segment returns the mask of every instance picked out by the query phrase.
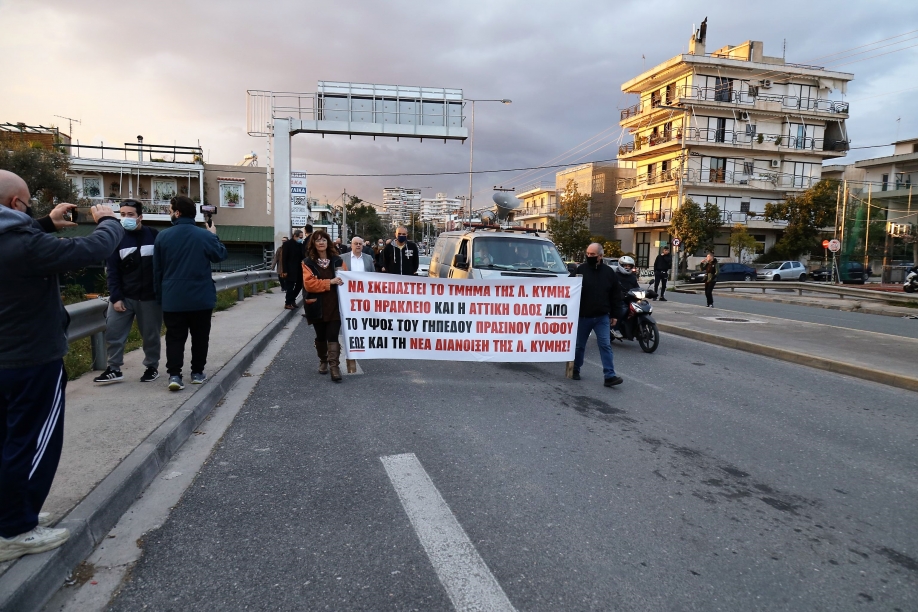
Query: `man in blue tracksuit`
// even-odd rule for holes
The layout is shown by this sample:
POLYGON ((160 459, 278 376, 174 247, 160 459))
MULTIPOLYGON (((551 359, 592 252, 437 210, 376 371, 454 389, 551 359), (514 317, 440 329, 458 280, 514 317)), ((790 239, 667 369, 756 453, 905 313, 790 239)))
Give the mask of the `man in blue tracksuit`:
POLYGON ((124 362, 124 347, 135 318, 143 343, 145 373, 140 378, 140 382, 151 382, 157 378, 161 351, 162 310, 155 298, 153 275, 153 253, 157 230, 143 224, 143 204, 135 199, 123 200, 120 207, 121 223, 125 230, 125 236, 114 253, 106 260, 106 273, 110 296, 106 327, 107 353, 107 369, 93 380, 98 384, 109 384, 123 381, 121 367, 124 362))
POLYGON ((195 226, 196 204, 187 196, 175 196, 170 203, 173 227, 160 232, 155 241, 153 258, 154 286, 157 301, 161 304, 166 331, 166 368, 169 375, 169 389, 175 392, 184 388, 182 373, 185 342, 191 333, 191 384, 202 384, 206 379, 204 368, 206 364, 212 313, 216 303, 216 291, 211 272, 211 264, 225 260, 228 256, 226 248, 217 238, 216 227, 211 223, 206 229, 195 226))
POLYGON ((27 184, 15 174, 0 169, 0 562, 28 554, 42 552, 59 546, 70 536, 67 529, 51 529, 39 524, 39 513, 50 489, 59 462, 63 439, 64 397, 67 377, 62 360, 68 349, 67 332, 69 317, 62 303, 58 274, 101 262, 111 254, 122 239, 124 231, 109 207, 103 205, 91 207, 93 218, 98 224, 92 234, 84 238, 62 239, 44 231, 31 217, 30 194, 27 184))

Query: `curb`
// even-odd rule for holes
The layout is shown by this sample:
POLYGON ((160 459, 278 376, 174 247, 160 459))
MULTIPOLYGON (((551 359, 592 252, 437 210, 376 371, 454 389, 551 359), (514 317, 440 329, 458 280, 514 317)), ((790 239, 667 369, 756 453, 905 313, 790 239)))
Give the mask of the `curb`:
MULTIPOLYGON (((755 295, 728 293, 722 293, 723 297, 743 299, 764 302, 776 303, 824 309, 847 312, 851 312, 898 318, 905 318, 907 314, 899 312, 892 312, 879 308, 872 304, 865 306, 863 302, 858 302, 859 306, 849 307, 843 307, 832 304, 819 304, 800 302, 776 297, 772 298, 755 295)), ((687 294, 700 295, 701 292, 694 290, 684 290, 680 288, 672 291, 681 294, 687 294)), ((715 293, 715 297, 722 294, 715 293)), ((914 314, 918 315, 918 311, 914 314)))
POLYGON ((298 309, 282 312, 245 346, 199 391, 185 402, 135 449, 55 526, 68 528, 72 534, 66 543, 53 551, 21 557, 0 578, 0 610, 39 610, 62 585, 70 571, 90 554, 203 420, 226 394, 280 330, 299 314, 298 309))
POLYGON ((839 362, 816 356, 806 355, 793 351, 747 341, 730 338, 707 332, 684 328, 658 322, 658 328, 662 331, 704 342, 773 358, 796 364, 854 377, 911 391, 918 391, 918 378, 900 375, 843 362, 839 362))

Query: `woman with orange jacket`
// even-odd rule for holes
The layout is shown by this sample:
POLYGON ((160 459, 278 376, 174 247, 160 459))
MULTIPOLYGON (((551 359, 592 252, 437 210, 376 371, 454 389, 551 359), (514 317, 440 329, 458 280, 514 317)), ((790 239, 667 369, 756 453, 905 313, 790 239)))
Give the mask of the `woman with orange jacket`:
POLYGON ((339 364, 341 349, 338 339, 341 323, 338 301, 337 289, 344 281, 336 275, 338 269, 347 269, 328 233, 323 230, 318 230, 313 233, 305 258, 302 263, 304 288, 308 293, 306 301, 306 321, 314 327, 316 334, 315 345, 320 362, 319 373, 324 375, 330 372, 332 381, 338 383, 342 380, 339 364))

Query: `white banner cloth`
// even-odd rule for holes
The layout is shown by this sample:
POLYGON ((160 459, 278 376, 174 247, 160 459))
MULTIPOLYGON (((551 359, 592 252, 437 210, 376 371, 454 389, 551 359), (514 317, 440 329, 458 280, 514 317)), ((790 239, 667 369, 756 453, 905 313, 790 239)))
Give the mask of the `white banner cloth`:
POLYGON ((582 279, 565 277, 507 277, 483 280, 446 279, 339 271, 337 275, 345 281, 338 291, 345 351, 347 359, 409 359, 496 362, 553 362, 574 360, 574 356, 582 279))

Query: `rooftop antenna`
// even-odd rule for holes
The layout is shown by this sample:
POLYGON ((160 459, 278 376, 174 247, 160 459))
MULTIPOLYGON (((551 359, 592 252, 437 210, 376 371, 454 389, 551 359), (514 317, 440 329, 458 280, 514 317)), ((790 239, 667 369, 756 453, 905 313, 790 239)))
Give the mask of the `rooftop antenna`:
POLYGON ((68 135, 72 140, 73 133, 72 129, 73 123, 81 124, 81 120, 58 115, 54 115, 55 117, 62 118, 69 121, 69 130, 68 135))

